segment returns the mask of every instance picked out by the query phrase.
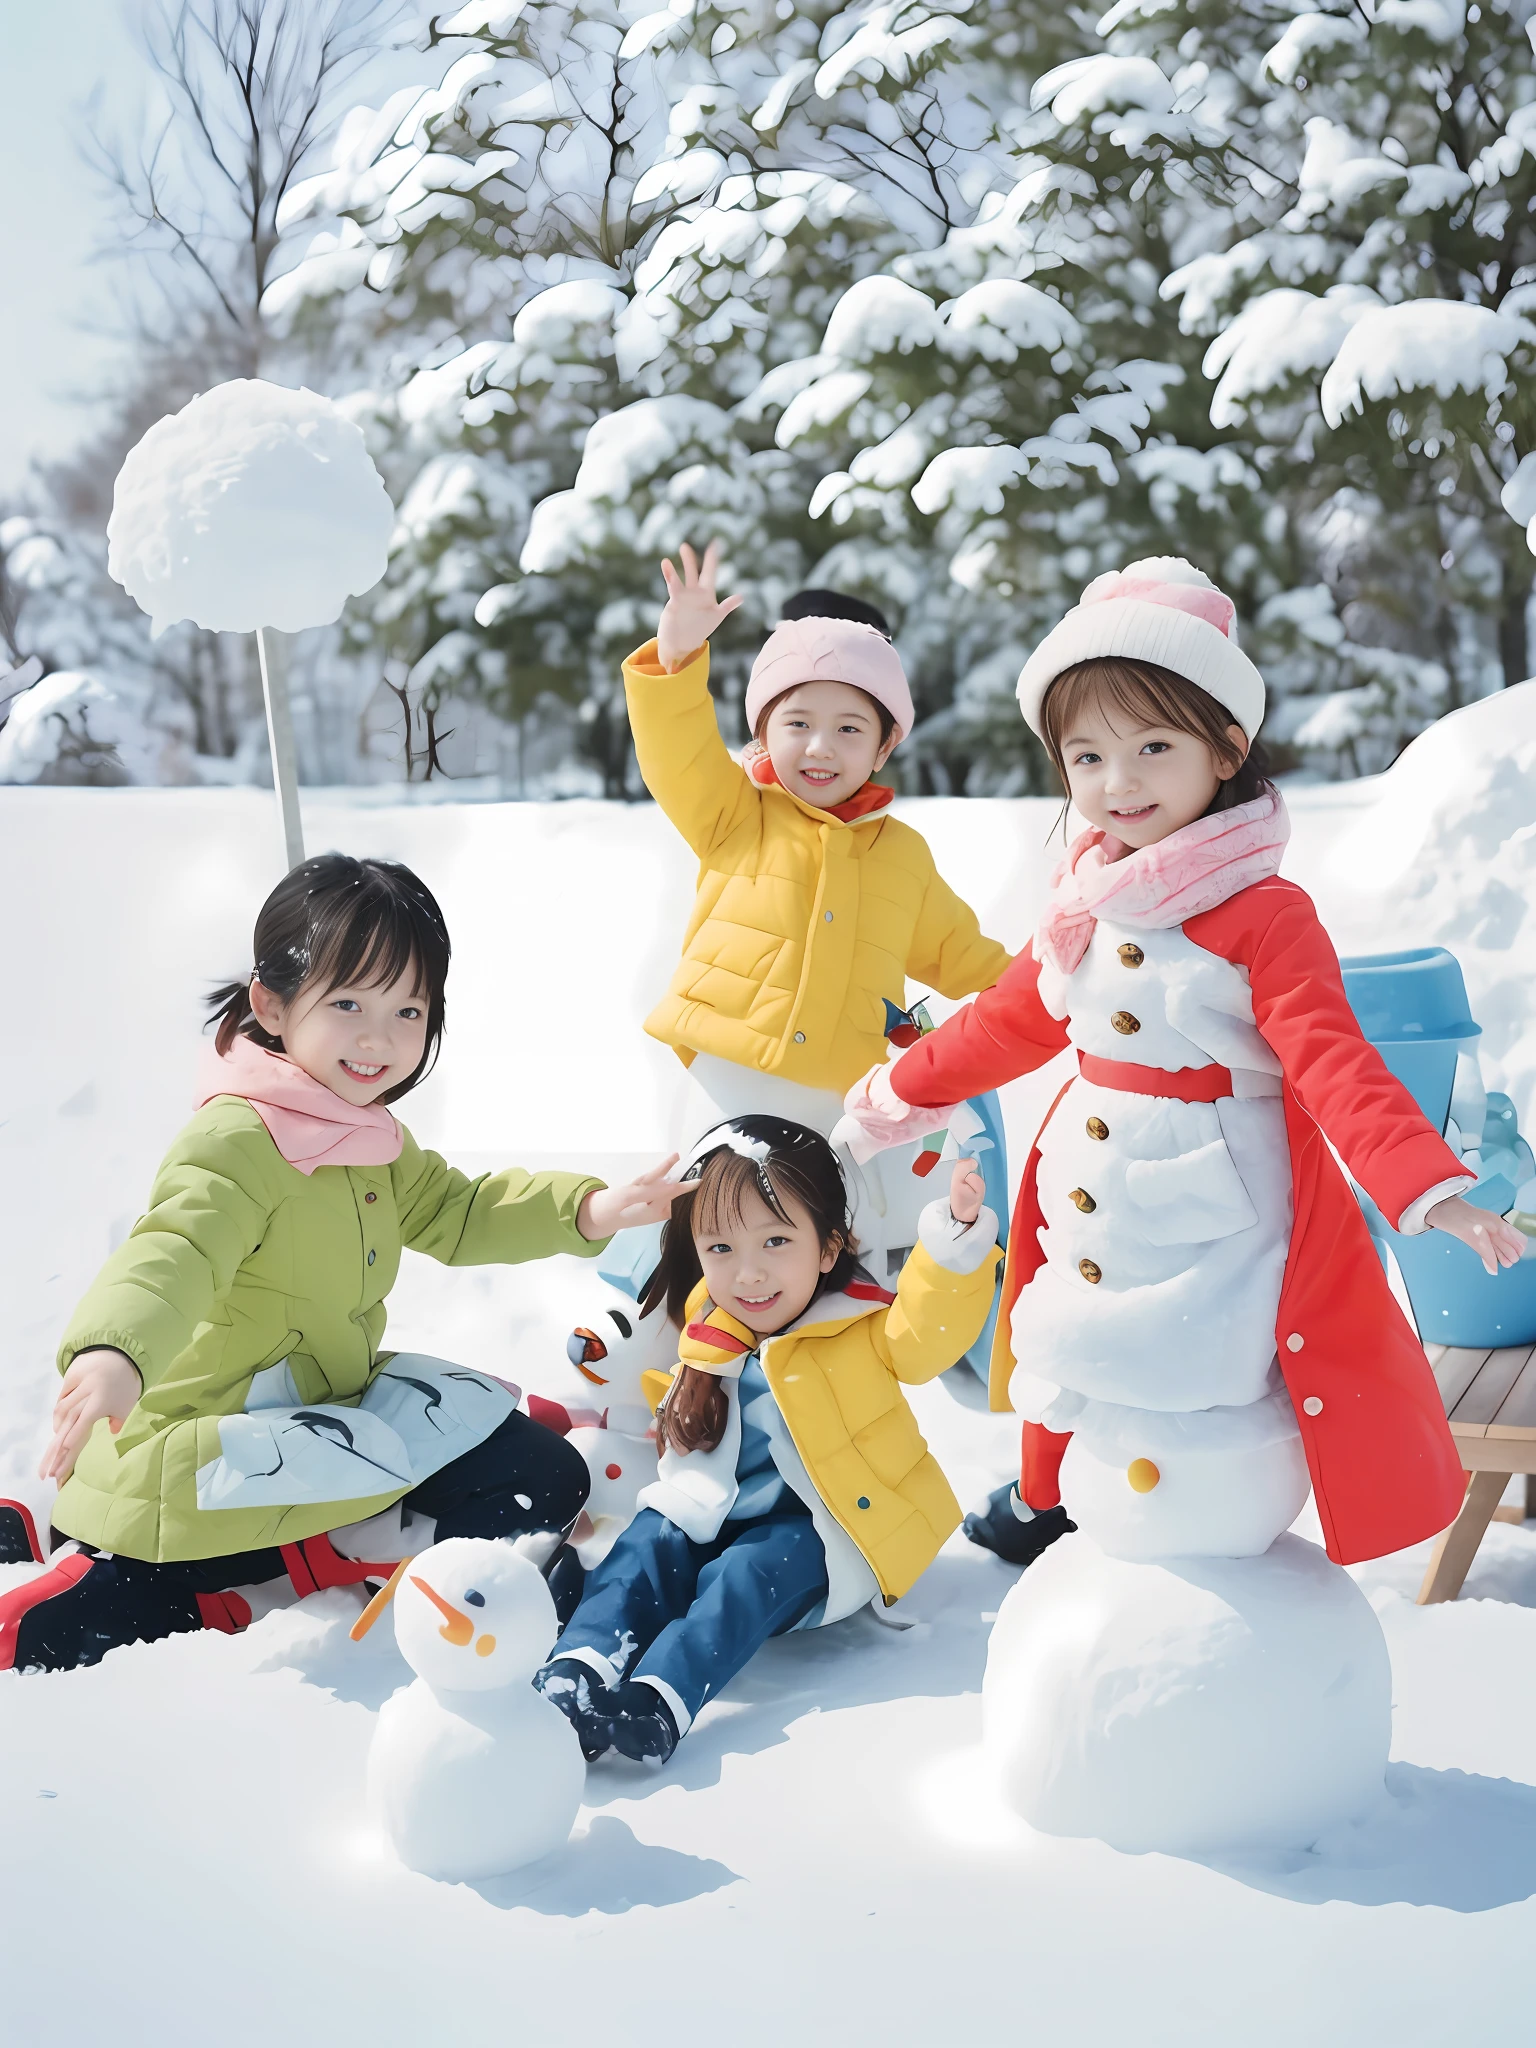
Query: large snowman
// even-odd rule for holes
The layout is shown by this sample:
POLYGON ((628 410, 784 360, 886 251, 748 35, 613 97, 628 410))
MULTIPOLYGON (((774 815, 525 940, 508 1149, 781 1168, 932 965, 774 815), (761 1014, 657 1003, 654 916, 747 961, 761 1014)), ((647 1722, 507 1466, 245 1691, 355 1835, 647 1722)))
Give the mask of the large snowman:
POLYGON ((1033 1070, 1070 1047, 1078 1068, 1047 1117, 1023 1178, 1009 1244, 1007 1345, 994 1354, 993 1400, 1024 1418, 1020 1485, 989 1508, 989 1532, 1006 1555, 1016 1525, 1056 1517, 997 1620, 984 1689, 986 1740, 1010 1802, 1040 1829, 1179 1853, 1310 1845, 1381 1798, 1390 1737, 1390 1671, 1377 1619, 1341 1566, 1399 1548, 1445 1527, 1462 1497, 1460 1466, 1421 1344, 1392 1299, 1360 1213, 1324 1137, 1403 1233, 1446 1215, 1471 1178, 1361 1036, 1314 905, 1278 872, 1288 830, 1282 799, 1231 741, 1263 722, 1263 681, 1237 645, 1235 605, 1187 562, 1158 558, 1099 579, 1031 657, 1019 679, 1020 708, 1059 762, 1089 828, 1073 841, 1032 942, 993 988, 849 1094, 850 1143, 895 1144, 961 1098, 1033 1070), (1287 1532, 1313 1485, 1328 1553, 1287 1532), (1209 802, 1200 744, 1233 786, 1209 802), (1066 1510, 1078 1528, 1048 1549, 1066 1510))

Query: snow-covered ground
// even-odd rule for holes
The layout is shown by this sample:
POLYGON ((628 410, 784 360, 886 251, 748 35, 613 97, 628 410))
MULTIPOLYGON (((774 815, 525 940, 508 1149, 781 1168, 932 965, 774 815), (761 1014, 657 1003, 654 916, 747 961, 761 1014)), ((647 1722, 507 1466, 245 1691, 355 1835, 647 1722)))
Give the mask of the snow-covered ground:
MULTIPOLYGON (((1002 2038, 1079 2043, 1441 2043, 1525 2012, 1536 1892, 1536 1536, 1496 1525, 1456 1606, 1414 1608, 1420 1552, 1360 1569, 1393 1651, 1396 1706, 1392 1799, 1378 1820, 1289 1867, 1221 1868, 1029 1835, 990 1802, 974 1763, 987 1629, 1014 1574, 957 1540, 898 1611, 914 1625, 893 1631, 864 1616, 771 1646, 703 1717, 666 1773, 596 1766, 576 1840, 546 1867, 474 1888, 437 1885, 393 1866, 365 1821, 362 1769, 376 1707, 407 1674, 385 1627, 350 1645, 355 1598, 338 1592, 265 1615, 243 1638, 197 1637, 123 1651, 87 1673, 0 1678, 0 2036, 21 2043, 210 2043, 666 2042, 962 2044, 1002 2038)), ((46 1507, 33 1469, 52 1388, 51 1350, 74 1298, 140 1207, 156 1157, 187 1109, 200 990, 246 965, 252 914, 280 858, 271 798, 256 792, 0 790, 8 989, 0 1014, 0 1138, 7 1170, 0 1247, 0 1489, 46 1507)), ((412 1129, 462 1162, 624 1166, 658 1150, 678 1069, 639 1027, 671 964, 692 881, 689 859, 650 807, 344 803, 310 795, 308 843, 405 857, 440 893, 457 947, 441 1070, 407 1106, 412 1129)), ((1290 873, 1314 891, 1342 950, 1442 939, 1458 947, 1489 1034, 1490 1074, 1536 1122, 1533 766, 1514 743, 1463 748, 1454 798, 1402 853, 1435 784, 1408 762, 1382 783, 1294 791, 1290 873)), ((392 1305, 392 1337, 559 1393, 577 1391, 562 1345, 588 1277, 573 1264, 451 1274, 409 1257, 392 1305)), ((1022 943, 1043 897, 1055 805, 1031 801, 907 803, 950 877, 1005 942, 1022 943)), ((921 1422, 965 1499, 1006 1473, 1015 1434, 954 1374, 917 1395, 921 1422)), ((1009 1125, 1021 1144, 1052 1083, 1047 1075, 1009 1091, 1009 1125)))

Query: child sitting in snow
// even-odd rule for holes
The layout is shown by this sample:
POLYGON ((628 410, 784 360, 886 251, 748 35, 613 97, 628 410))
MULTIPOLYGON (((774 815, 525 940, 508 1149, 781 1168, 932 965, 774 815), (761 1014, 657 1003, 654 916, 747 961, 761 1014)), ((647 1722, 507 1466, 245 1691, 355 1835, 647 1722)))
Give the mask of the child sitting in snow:
POLYGON ((406 1246, 461 1266, 598 1252, 615 1229, 665 1217, 677 1190, 664 1165, 619 1190, 590 1177, 513 1169, 471 1180, 420 1148, 389 1110, 432 1066, 442 1032, 450 941, 436 900, 406 867, 331 853, 300 865, 270 895, 256 922, 253 972, 214 995, 220 1025, 199 1085, 197 1113, 170 1147, 143 1215, 78 1306, 58 1354, 64 1381, 41 1474, 61 1481, 52 1523, 76 1544, 46 1572, 0 1596, 0 1668, 90 1665, 118 1645, 206 1627, 234 1633, 251 1617, 235 1588, 288 1575, 298 1594, 379 1575, 436 1539, 568 1531, 587 1497, 587 1471, 577 1452, 516 1409, 516 1389, 435 1359, 381 1352, 387 1297, 406 1246))
POLYGON ((837 1156, 821 1134, 773 1116, 746 1115, 712 1129, 694 1149, 645 1299, 664 1300, 684 1336, 657 1423, 663 1449, 658 1480, 640 1494, 641 1511, 589 1579, 581 1602, 537 1681, 574 1723, 589 1759, 608 1751, 665 1762, 700 1711, 770 1636, 830 1623, 879 1597, 889 1606, 913 1585, 961 1518, 952 1491, 924 1442, 900 1386, 929 1380, 958 1360, 980 1331, 993 1301, 997 1231, 972 1161, 956 1162, 947 1199, 929 1203, 894 1298, 859 1268, 837 1156))
MULTIPOLYGON (((1022 1475, 967 1532, 1011 1561, 1026 1563, 1070 1527, 1057 1476, 1071 1433, 1112 1445, 1127 1406, 1175 1417, 1191 1442, 1269 1415, 1303 1445, 1330 1557, 1345 1565, 1406 1546, 1445 1528, 1460 1507, 1464 1476, 1422 1347, 1391 1295, 1360 1212, 1322 1133, 1400 1232, 1440 1229, 1475 1249, 1490 1272, 1519 1258, 1525 1240, 1501 1219, 1460 1199, 1473 1180, 1363 1037, 1343 991, 1337 958, 1308 896, 1277 874, 1290 826, 1254 741, 1266 707, 1262 678, 1237 645, 1234 604, 1186 561, 1158 557, 1096 580, 1019 676, 1019 701, 1089 828, 1073 842, 1035 939, 995 987, 849 1093, 854 1148, 901 1142, 948 1119, 946 1105, 1038 1067, 1070 1045, 1080 1068, 1049 1113, 1024 1176, 1009 1242, 1009 1263, 994 1363, 992 1403, 1024 1414, 1022 1475)), ((1154 1462, 1126 1477, 1138 1491, 1160 1482, 1154 1462)))
MULTIPOLYGON (((744 706, 755 740, 739 763, 722 742, 708 685, 710 636, 741 600, 715 598, 717 548, 711 543, 701 562, 684 546, 682 574, 662 563, 668 594, 656 635, 623 665, 629 716, 645 784, 700 859, 696 901, 670 988, 645 1024, 689 1069, 689 1091, 677 1128, 688 1135, 723 1117, 762 1110, 829 1132, 840 1114, 842 1094, 904 1025, 908 974, 954 999, 992 985, 1010 962, 1005 948, 981 934, 975 915, 942 880, 925 839, 889 814, 893 791, 872 779, 913 725, 913 705, 901 661, 875 609, 831 592, 803 592, 754 661, 744 706)), ((921 1190, 906 1156, 851 1182, 863 1252, 883 1279, 885 1252, 910 1246, 921 1190)))

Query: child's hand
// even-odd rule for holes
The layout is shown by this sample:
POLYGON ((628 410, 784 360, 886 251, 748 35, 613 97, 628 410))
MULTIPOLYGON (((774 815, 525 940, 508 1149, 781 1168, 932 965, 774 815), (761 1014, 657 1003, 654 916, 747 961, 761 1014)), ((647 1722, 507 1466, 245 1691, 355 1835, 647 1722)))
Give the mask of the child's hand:
POLYGON ((674 1152, 658 1165, 622 1186, 591 1190, 578 1209, 577 1227, 581 1235, 590 1240, 607 1239, 622 1229, 668 1220, 673 1203, 682 1195, 692 1192, 691 1186, 667 1178, 680 1156, 674 1152))
POLYGON ((1527 1241, 1524 1235, 1503 1219, 1456 1196, 1450 1196, 1433 1205, 1425 1216, 1429 1227, 1444 1231, 1470 1247, 1479 1257, 1489 1275, 1497 1274, 1499 1267, 1513 1266, 1521 1257, 1527 1241))
POLYGON ((692 1365, 682 1365, 657 1418, 658 1453, 669 1447, 682 1456, 701 1449, 706 1452, 714 1450, 723 1438, 728 1412, 727 1395, 719 1378, 692 1365))
POLYGON ((957 1222, 968 1225, 976 1221, 985 1198, 985 1184, 974 1159, 960 1158, 955 1161, 950 1184, 949 1203, 951 1215, 957 1222))
POLYGON ((116 1435, 143 1391, 138 1369, 125 1354, 113 1348, 96 1348, 76 1354, 65 1375, 52 1418, 53 1434, 39 1467, 39 1477, 56 1479, 61 1486, 68 1477, 95 1424, 105 1417, 116 1435))
POLYGON ((680 577, 668 558, 660 565, 669 596, 661 615, 656 636, 659 663, 670 673, 680 670, 702 647, 721 622, 744 601, 740 594, 716 602, 718 542, 708 543, 701 566, 691 547, 684 543, 680 551, 684 574, 680 577))

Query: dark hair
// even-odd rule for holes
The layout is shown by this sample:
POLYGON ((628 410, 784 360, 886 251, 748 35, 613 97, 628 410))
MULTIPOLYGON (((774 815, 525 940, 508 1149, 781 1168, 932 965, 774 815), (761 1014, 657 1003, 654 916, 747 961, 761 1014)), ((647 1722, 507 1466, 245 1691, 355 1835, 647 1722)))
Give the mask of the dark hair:
POLYGON ((796 593, 785 602, 780 611, 781 623, 807 618, 837 618, 873 626, 888 639, 892 639, 892 630, 886 617, 876 606, 862 599, 826 588, 811 588, 796 593))
POLYGON ((1091 700, 1098 700, 1130 719, 1181 731, 1206 743, 1219 766, 1236 770, 1221 782, 1204 816, 1235 808, 1273 790, 1268 756, 1261 742, 1253 741, 1244 756, 1228 730, 1238 723, 1229 710, 1200 686, 1168 669, 1150 663, 1117 657, 1098 657, 1064 669, 1048 686, 1041 704, 1040 719, 1044 743, 1065 791, 1070 791, 1064 758, 1064 742, 1073 722, 1091 700))
POLYGON ((309 983, 320 983, 324 992, 342 986, 387 986, 414 968, 427 1003, 428 1025, 422 1060, 411 1075, 377 1098, 382 1104, 396 1101, 423 1079, 437 1057, 445 1020, 445 987, 451 948, 446 925, 434 896, 411 870, 397 862, 329 853, 307 860, 291 871, 267 898, 257 917, 253 939, 254 971, 213 990, 206 999, 217 1023, 216 1048, 224 1055, 239 1034, 270 1050, 281 1050, 281 1040, 267 1033, 256 1020, 248 996, 252 978, 287 1002, 309 983))
POLYGON ((693 1235, 696 1215, 705 1229, 741 1222, 745 1192, 753 1189, 781 1220, 790 1221, 785 1202, 795 1201, 808 1212, 822 1250, 838 1245, 838 1261, 821 1279, 813 1298, 844 1288, 858 1269, 857 1243, 852 1233, 846 1186, 834 1150, 825 1138, 812 1129, 775 1116, 754 1114, 735 1118, 717 1127, 722 1141, 688 1170, 698 1184, 673 1204, 670 1221, 663 1227, 660 1260, 639 1296, 642 1316, 662 1301, 673 1324, 683 1327, 688 1299, 703 1277, 693 1235), (727 1132, 759 1149, 760 1157, 733 1150, 727 1132))

